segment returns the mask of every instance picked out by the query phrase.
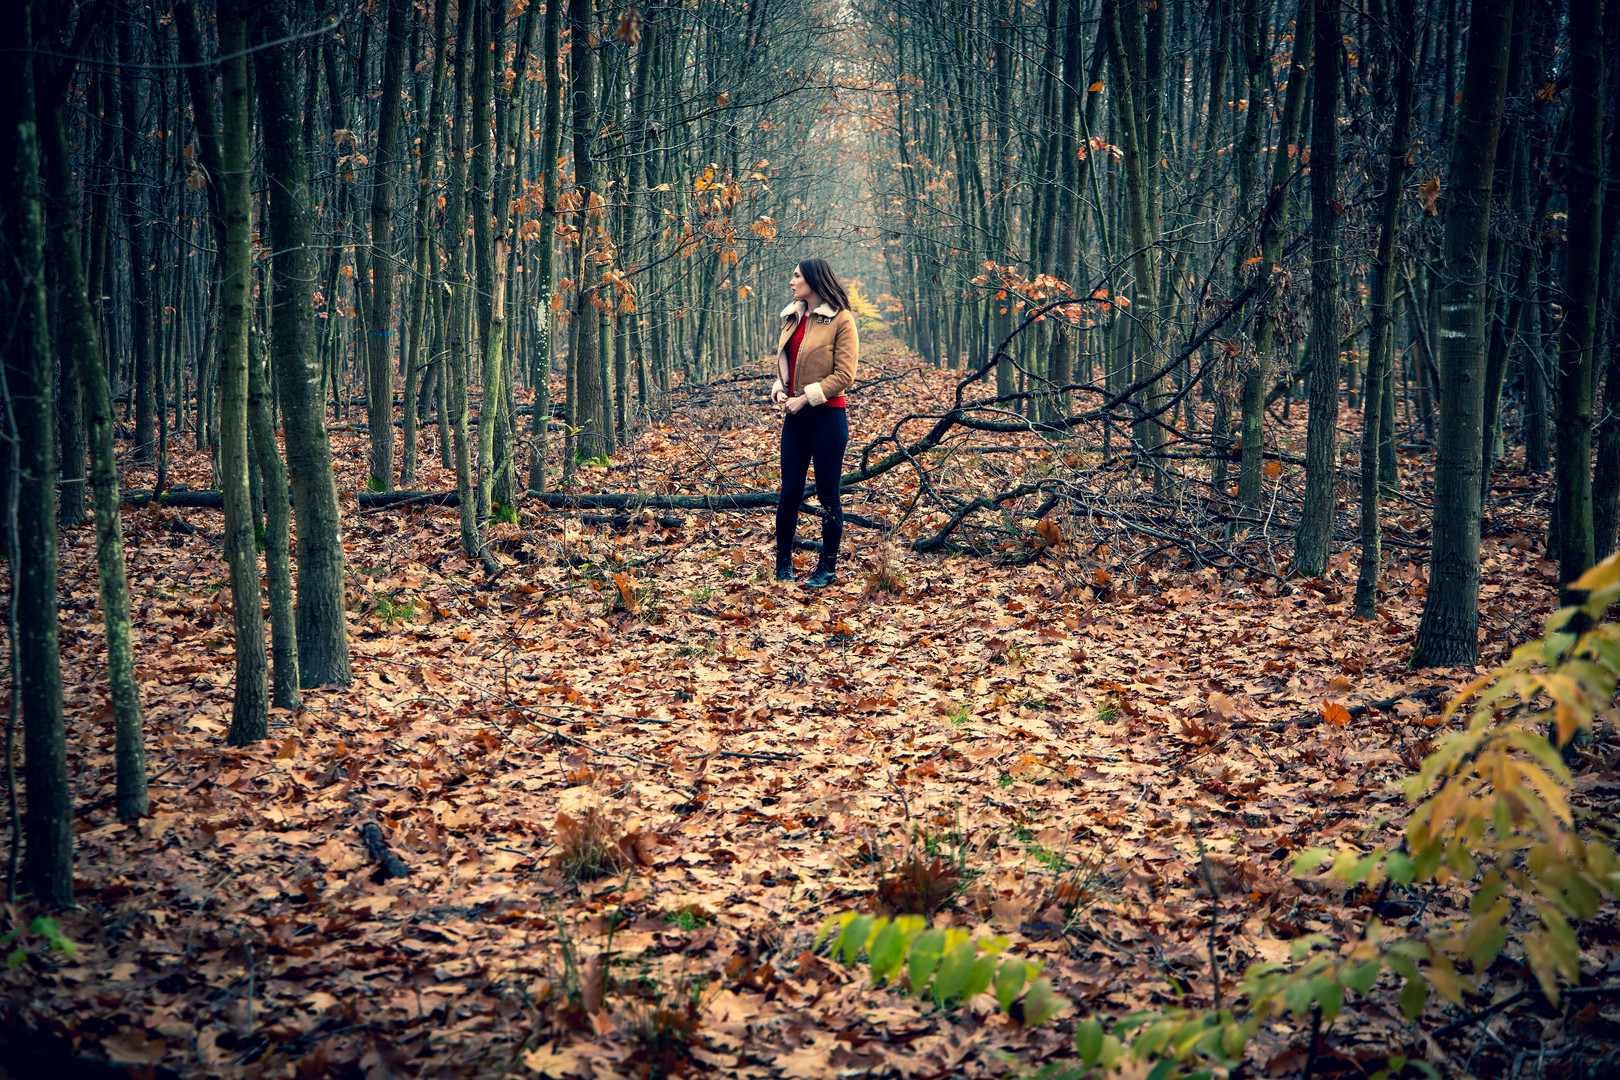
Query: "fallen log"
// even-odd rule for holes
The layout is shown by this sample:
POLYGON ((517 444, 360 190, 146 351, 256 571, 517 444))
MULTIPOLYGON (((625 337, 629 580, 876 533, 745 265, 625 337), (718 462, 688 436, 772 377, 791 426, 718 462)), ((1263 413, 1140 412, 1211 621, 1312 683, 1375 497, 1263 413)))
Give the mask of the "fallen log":
MULTIPOLYGON (((769 491, 750 491, 731 495, 657 495, 641 493, 622 494, 530 493, 524 497, 548 510, 633 510, 753 511, 776 508, 778 493, 769 491)), ((457 491, 400 491, 389 492, 358 492, 357 497, 364 512, 410 504, 460 506, 457 491)), ((890 524, 844 510, 845 522, 861 527, 881 531, 889 530, 890 524)), ((825 512, 818 506, 807 502, 801 504, 801 511, 823 517, 825 512)))
MULTIPOLYGON (((202 490, 200 491, 168 491, 163 493, 155 500, 157 505, 184 508, 202 508, 223 509, 223 496, 218 490, 202 490)), ((126 507, 140 508, 153 505, 154 501, 153 493, 149 491, 133 491, 121 491, 121 504, 126 507)))
MULTIPOLYGON (((625 529, 642 522, 642 518, 629 515, 616 515, 582 514, 580 519, 582 523, 590 525, 606 525, 618 529, 625 529)), ((678 528, 684 526, 686 518, 669 515, 657 515, 652 519, 660 528, 678 528)))

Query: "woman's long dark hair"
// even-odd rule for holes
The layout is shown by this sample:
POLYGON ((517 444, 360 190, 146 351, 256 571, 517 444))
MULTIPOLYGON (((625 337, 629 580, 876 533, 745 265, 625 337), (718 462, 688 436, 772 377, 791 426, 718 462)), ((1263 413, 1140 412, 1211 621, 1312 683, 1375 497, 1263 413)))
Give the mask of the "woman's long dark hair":
POLYGON ((799 260, 797 265, 803 279, 813 292, 837 311, 841 311, 850 307, 846 292, 826 260, 815 257, 799 260))

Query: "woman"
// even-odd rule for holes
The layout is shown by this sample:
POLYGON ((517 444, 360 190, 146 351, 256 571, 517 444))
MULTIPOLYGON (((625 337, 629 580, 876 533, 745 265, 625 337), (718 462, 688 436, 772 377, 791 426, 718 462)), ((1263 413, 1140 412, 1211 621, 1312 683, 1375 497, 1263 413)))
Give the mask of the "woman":
POLYGON ((779 376, 770 397, 785 415, 781 438, 781 489, 776 516, 776 580, 793 581, 792 549, 800 503, 804 497, 807 467, 814 465, 818 501, 826 512, 822 533, 822 550, 815 570, 804 584, 818 590, 836 581, 836 564, 843 528, 839 481, 849 434, 844 395, 854 378, 858 361, 857 330, 845 291, 825 259, 811 258, 799 262, 789 279, 794 301, 781 313, 784 321, 777 357, 779 376))

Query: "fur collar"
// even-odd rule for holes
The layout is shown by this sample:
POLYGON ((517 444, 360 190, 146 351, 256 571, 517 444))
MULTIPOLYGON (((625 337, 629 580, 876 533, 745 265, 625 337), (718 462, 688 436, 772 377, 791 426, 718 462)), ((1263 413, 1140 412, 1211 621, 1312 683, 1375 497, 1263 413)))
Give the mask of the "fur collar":
MULTIPOLYGON (((805 306, 804 302, 796 299, 782 310, 780 317, 784 319, 791 317, 799 318, 803 317, 805 306)), ((838 313, 828 304, 824 301, 811 313, 829 318, 833 317, 838 313)))

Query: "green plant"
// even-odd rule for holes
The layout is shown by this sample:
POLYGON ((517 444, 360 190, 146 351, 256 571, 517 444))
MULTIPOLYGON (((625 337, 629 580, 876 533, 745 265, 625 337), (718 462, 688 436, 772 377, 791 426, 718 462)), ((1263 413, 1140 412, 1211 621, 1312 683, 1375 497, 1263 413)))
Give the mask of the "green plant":
POLYGON ((593 807, 586 810, 581 818, 576 818, 566 812, 559 812, 555 820, 556 852, 553 861, 565 880, 571 882, 593 880, 625 869, 630 862, 614 839, 614 823, 605 812, 593 807))
POLYGON ((901 549, 892 544, 885 543, 882 548, 874 571, 866 577, 865 592, 870 596, 882 591, 897 594, 903 593, 906 582, 902 572, 901 549))
POLYGON ((919 825, 913 829, 898 857, 891 861, 881 848, 869 849, 867 860, 878 867, 878 900, 884 909, 895 914, 931 915, 953 902, 979 875, 973 864, 973 845, 958 823, 953 822, 948 829, 932 829, 919 825))
POLYGON ((594 455, 588 454, 582 450, 578 450, 575 455, 576 465, 608 468, 611 464, 610 458, 606 454, 594 455))
POLYGON ((414 616, 414 601, 407 599, 402 601, 394 597, 377 594, 375 612, 378 618, 388 624, 407 621, 414 616))
POLYGON ((42 916, 33 919, 26 928, 20 925, 16 926, 0 938, 0 947, 17 943, 6 958, 5 965, 8 969, 18 968, 28 960, 32 937, 40 939, 36 946, 43 952, 57 952, 65 959, 72 959, 76 951, 75 943, 62 932, 59 922, 54 917, 42 916))
POLYGON ((931 928, 922 916, 902 915, 892 919, 848 912, 829 918, 816 936, 814 948, 831 938, 828 953, 850 967, 864 954, 875 984, 882 986, 903 984, 911 995, 920 996, 927 991, 937 1007, 967 1001, 992 988, 998 1010, 1017 1016, 1025 1026, 1034 1027, 1049 1019, 1062 1004, 1036 962, 1005 954, 1010 940, 1003 936, 979 939, 960 928, 931 928))
POLYGON ((639 585, 624 572, 614 572, 610 578, 611 588, 604 588, 606 603, 604 615, 622 610, 647 623, 663 622, 663 595, 656 583, 639 585))
POLYGON ((709 925, 713 922, 713 917, 699 906, 692 904, 688 904, 665 914, 665 921, 679 929, 688 932, 709 925))
POLYGON ((966 701, 950 703, 946 710, 946 717, 952 724, 961 725, 967 723, 971 718, 971 707, 966 701))
POLYGON ((366 490, 373 493, 380 493, 388 491, 388 482, 374 475, 369 477, 366 483, 366 490))
POLYGON ((491 501, 492 521, 512 525, 518 525, 518 519, 515 507, 496 501, 491 501))

